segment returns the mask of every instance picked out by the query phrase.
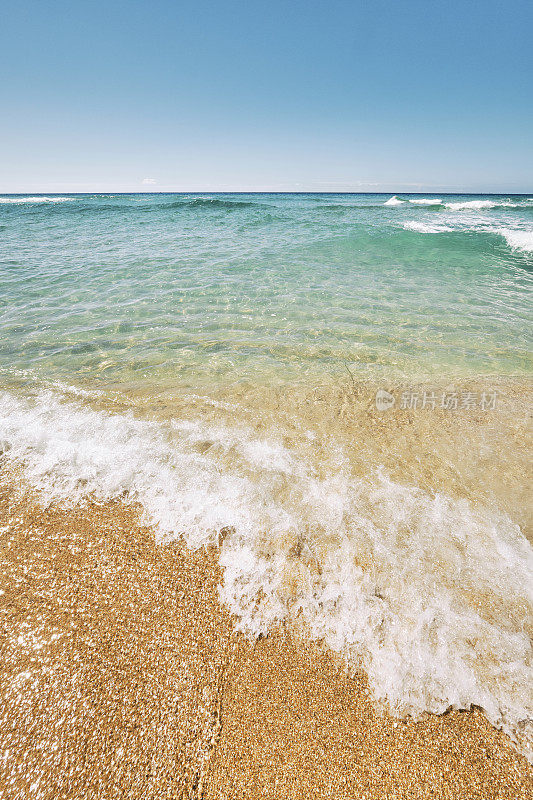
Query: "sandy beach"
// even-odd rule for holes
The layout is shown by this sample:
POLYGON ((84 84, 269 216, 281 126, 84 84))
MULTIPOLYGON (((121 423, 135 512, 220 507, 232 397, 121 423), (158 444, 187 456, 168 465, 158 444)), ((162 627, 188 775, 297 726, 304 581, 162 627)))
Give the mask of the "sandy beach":
POLYGON ((36 2, 4 3, 0 32, 3 119, 0 178, 0 800, 533 800, 533 301, 532 51, 533 2, 245 2, 36 2))
POLYGON ((492 729, 481 712, 454 712, 418 721, 396 719, 373 708, 364 673, 348 676, 341 661, 315 643, 305 642, 287 625, 254 642, 242 635, 217 596, 221 573, 215 549, 191 552, 178 542, 158 546, 152 531, 139 523, 138 508, 117 502, 104 505, 92 502, 76 509, 43 508, 14 473, 1 475, 0 528, 2 542, 1 657, 0 788, 5 800, 68 798, 323 798, 524 798, 531 797, 533 770, 502 733, 492 729))

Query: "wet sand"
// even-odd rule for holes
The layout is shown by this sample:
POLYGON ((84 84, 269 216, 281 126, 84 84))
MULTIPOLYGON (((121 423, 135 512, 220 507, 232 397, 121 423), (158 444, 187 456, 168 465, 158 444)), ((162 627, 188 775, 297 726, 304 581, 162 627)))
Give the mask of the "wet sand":
POLYGON ((372 707, 364 674, 348 677, 338 659, 284 627, 254 643, 238 632, 227 610, 219 603, 217 587, 221 577, 215 550, 191 552, 178 542, 157 546, 152 530, 140 524, 137 509, 120 503, 92 504, 74 510, 42 509, 13 474, 0 476, 1 595, 0 600, 1 659, 0 686, 0 796, 6 800, 68 798, 146 798, 373 798, 531 798, 533 789, 533 770, 502 733, 494 730, 480 712, 451 713, 417 722, 395 720, 372 707))

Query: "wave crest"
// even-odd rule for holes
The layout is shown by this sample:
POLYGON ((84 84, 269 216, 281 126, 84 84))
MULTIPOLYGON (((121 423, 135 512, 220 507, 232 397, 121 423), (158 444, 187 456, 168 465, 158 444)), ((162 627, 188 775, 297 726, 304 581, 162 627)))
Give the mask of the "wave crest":
POLYGON ((394 196, 384 203, 385 206, 396 206, 404 204, 404 201, 400 199, 396 196, 394 196))
POLYGON ((410 198, 409 201, 410 203, 415 205, 432 206, 437 206, 442 205, 442 198, 410 198))
POLYGON ((507 229, 501 229, 497 232, 503 236, 511 249, 516 250, 521 250, 527 252, 533 252, 533 231, 526 231, 507 229))
POLYGON ((58 203, 66 202, 75 200, 75 198, 69 197, 40 196, 16 197, 4 197, 0 197, 0 204, 19 204, 58 203))
POLYGON ((503 204, 488 200, 473 200, 471 201, 451 202, 445 204, 445 207, 455 211, 473 209, 489 209, 503 204))
POLYGON ((166 204, 166 208, 208 208, 230 210, 242 209, 263 205, 254 201, 236 200, 228 200, 220 198, 215 198, 191 198, 179 200, 166 204))

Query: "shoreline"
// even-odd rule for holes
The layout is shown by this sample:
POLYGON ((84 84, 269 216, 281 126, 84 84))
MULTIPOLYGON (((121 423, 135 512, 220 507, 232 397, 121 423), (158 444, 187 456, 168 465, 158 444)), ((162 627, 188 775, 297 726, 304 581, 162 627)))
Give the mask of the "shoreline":
POLYGON ((73 509, 41 508, 35 495, 23 490, 16 473, 0 475, 0 509, 5 593, 0 597, 3 637, 3 671, 0 687, 5 709, 0 730, 4 755, 0 778, 9 798, 138 797, 236 798, 241 797, 430 798, 529 798, 533 769, 503 733, 492 728, 480 711, 429 715, 420 722, 398 720, 374 709, 363 672, 349 678, 337 656, 301 638, 287 625, 254 642, 238 632, 230 615, 217 596, 222 573, 213 547, 192 552, 179 542, 158 546, 153 531, 140 524, 137 509, 118 502, 90 503, 73 509))

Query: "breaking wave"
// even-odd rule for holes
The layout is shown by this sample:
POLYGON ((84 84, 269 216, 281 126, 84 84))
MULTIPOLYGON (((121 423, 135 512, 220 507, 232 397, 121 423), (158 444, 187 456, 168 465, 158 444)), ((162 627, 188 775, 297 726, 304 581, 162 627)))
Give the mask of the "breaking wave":
POLYGON ((437 206, 442 205, 442 199, 438 198, 410 198, 409 201, 412 204, 416 205, 433 206, 437 206))
POLYGON ((476 210, 495 208, 493 207, 508 205, 504 203, 499 203, 489 200, 472 200, 474 201, 451 202, 445 204, 445 207, 451 210, 455 211, 472 209, 476 210))
POLYGON ((442 198, 410 198, 407 200, 402 200, 395 196, 384 203, 385 206, 392 206, 403 205, 407 203, 420 206, 435 207, 441 206, 452 211, 473 210, 486 210, 496 208, 513 208, 522 209, 527 208, 528 199, 517 203, 510 200, 495 200, 483 199, 461 201, 443 202, 442 198))
POLYGON ((406 203, 410 203, 416 205, 431 206, 435 206, 442 205, 442 199, 432 198, 410 198, 407 200, 400 199, 396 196, 394 196, 384 203, 385 206, 395 206, 402 205, 406 203))
POLYGON ((396 196, 394 196, 384 203, 385 206, 396 206, 404 204, 404 201, 400 199, 396 196))
POLYGON ((527 252, 533 252, 533 231, 527 231, 507 229, 501 229, 497 231, 505 238, 508 245, 514 250, 521 250, 527 252))
POLYGON ((430 223, 418 221, 408 221, 403 224, 402 227, 407 230, 424 233, 430 233, 453 232, 454 228, 442 223, 430 223))
POLYGON ((30 197, 0 197, 0 204, 22 204, 53 203, 66 202, 76 200, 72 197, 39 196, 32 196, 30 197))
POLYGON ((469 233, 494 234, 502 236, 510 248, 516 251, 533 252, 533 231, 528 231, 519 229, 503 228, 498 228, 492 225, 479 223, 466 226, 455 226, 447 224, 444 222, 411 220, 402 223, 401 227, 406 230, 418 233, 429 234, 452 232, 468 234, 469 233))

